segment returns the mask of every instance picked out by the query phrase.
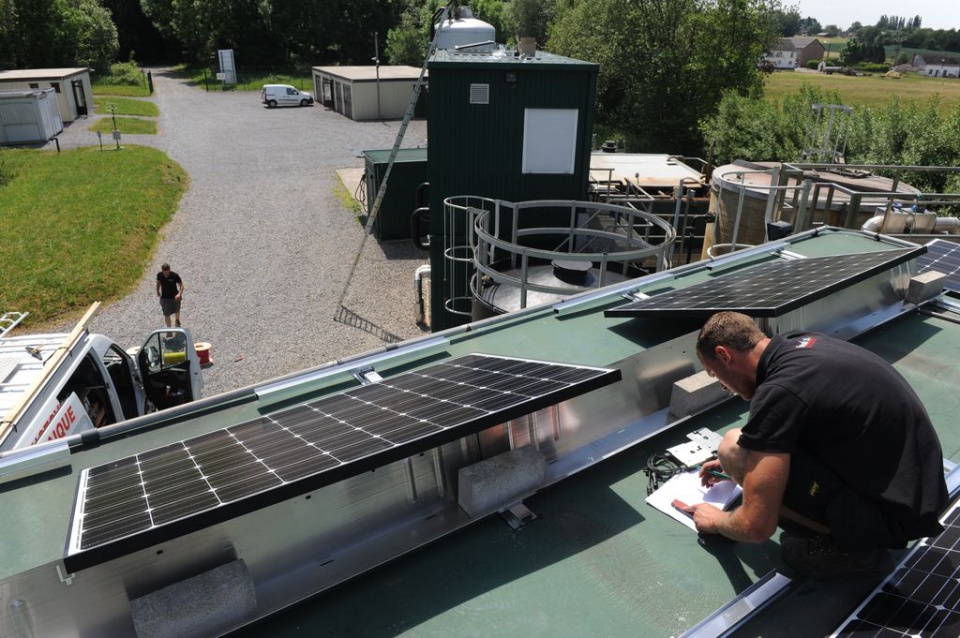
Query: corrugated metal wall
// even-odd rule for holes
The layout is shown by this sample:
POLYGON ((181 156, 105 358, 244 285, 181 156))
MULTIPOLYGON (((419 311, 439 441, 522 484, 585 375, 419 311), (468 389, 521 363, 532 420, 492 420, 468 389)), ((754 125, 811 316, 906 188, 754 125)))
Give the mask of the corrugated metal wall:
MULTIPOLYGON (((444 271, 442 248, 446 233, 442 201, 449 196, 472 195, 516 202, 543 199, 586 200, 598 65, 539 52, 536 60, 498 59, 488 56, 461 56, 441 51, 430 63, 429 116, 428 120, 431 233, 433 279, 431 327, 437 330, 464 323, 467 319, 445 312, 443 302, 452 292, 444 289, 439 273, 444 271), (527 108, 578 109, 577 148, 573 174, 522 174, 524 115, 527 108), (471 85, 489 85, 489 104, 470 104, 471 85)), ((536 225, 552 225, 549 219, 536 219, 536 225)), ((555 225, 565 225, 569 219, 564 215, 555 225)), ((458 289, 452 293, 458 297, 466 292, 458 289)))

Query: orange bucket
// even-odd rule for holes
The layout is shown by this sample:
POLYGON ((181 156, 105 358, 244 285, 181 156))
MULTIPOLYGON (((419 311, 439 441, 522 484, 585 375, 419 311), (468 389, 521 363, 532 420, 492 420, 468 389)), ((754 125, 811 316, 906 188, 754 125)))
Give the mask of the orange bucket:
POLYGON ((206 342, 196 342, 194 345, 199 358, 200 364, 203 366, 212 364, 210 357, 211 344, 206 342))

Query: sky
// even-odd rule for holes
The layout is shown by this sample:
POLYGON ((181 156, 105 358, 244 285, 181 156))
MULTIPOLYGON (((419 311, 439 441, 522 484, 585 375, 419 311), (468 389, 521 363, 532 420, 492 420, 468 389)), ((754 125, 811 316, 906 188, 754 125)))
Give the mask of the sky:
POLYGON ((960 3, 956 0, 914 0, 907 2, 900 0, 783 0, 784 7, 796 6, 802 17, 812 17, 818 20, 822 26, 835 25, 842 29, 848 28, 853 22, 858 21, 865 26, 875 25, 882 15, 894 15, 909 18, 919 15, 922 20, 920 26, 935 29, 960 29, 960 3))

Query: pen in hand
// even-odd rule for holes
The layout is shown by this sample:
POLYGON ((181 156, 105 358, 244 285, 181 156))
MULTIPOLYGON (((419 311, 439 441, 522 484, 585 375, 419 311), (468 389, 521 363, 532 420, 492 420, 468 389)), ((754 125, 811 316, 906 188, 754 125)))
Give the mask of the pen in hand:
MULTIPOLYGON (((722 472, 717 471, 713 470, 706 470, 706 473, 714 477, 718 478, 722 480, 732 480, 732 477, 722 472)), ((696 465, 695 467, 698 471, 702 469, 702 465, 696 465)))

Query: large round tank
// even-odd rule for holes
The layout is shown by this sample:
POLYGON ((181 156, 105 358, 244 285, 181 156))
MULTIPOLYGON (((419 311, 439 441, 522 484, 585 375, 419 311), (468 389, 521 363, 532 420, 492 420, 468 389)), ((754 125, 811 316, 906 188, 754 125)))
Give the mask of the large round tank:
MULTIPOLYGON (((901 181, 895 185, 894 180, 867 172, 844 168, 838 165, 836 170, 823 171, 805 170, 802 177, 791 177, 785 184, 793 188, 785 189, 772 212, 771 221, 782 219, 793 222, 795 213, 794 202, 800 199, 802 181, 811 180, 812 185, 805 215, 805 227, 816 221, 832 226, 845 226, 849 207, 854 203, 851 192, 859 197, 858 209, 850 227, 859 229, 864 222, 877 214, 877 208, 888 205, 891 198, 870 193, 903 193, 904 201, 909 201, 921 191, 901 181)), ((711 178, 710 210, 717 214, 715 243, 733 243, 738 209, 740 213, 739 227, 736 232, 736 243, 756 245, 765 241, 765 217, 772 192, 772 169, 783 165, 771 162, 750 163, 736 162, 715 168, 711 178)))
MULTIPOLYGON (((571 295, 599 286, 602 274, 604 286, 620 282, 630 278, 618 272, 607 270, 603 274, 592 262, 559 260, 539 261, 528 267, 526 282, 529 286, 550 288, 551 292, 527 289, 525 301, 522 296, 525 292, 521 286, 487 280, 478 286, 474 284, 472 318, 476 320, 521 309, 528 306, 559 302, 571 295)), ((519 279, 522 275, 520 268, 510 268, 505 264, 495 264, 506 277, 519 279)), ((636 272, 632 276, 638 276, 643 273, 636 272)))
POLYGON ((470 45, 480 43, 486 43, 479 46, 471 47, 464 50, 471 52, 488 52, 495 49, 496 30, 492 25, 473 17, 466 8, 460 10, 459 17, 434 25, 435 30, 438 31, 436 42, 437 49, 454 49, 459 46, 470 45))

